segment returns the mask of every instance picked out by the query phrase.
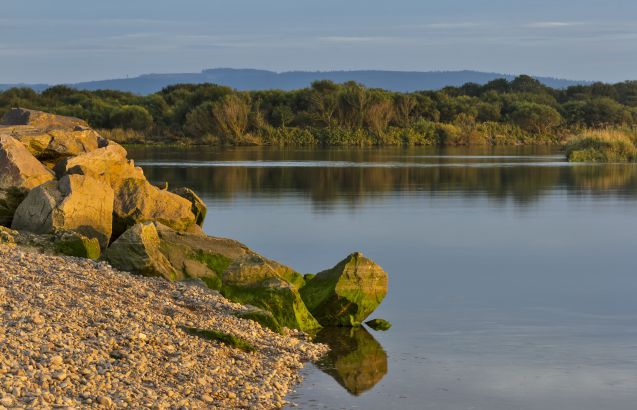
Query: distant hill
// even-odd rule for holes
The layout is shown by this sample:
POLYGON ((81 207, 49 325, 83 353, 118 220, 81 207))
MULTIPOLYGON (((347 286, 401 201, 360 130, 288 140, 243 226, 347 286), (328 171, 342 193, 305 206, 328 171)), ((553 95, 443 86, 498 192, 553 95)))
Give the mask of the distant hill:
MULTIPOLYGON (((353 80, 369 87, 407 92, 421 90, 436 90, 449 86, 459 86, 469 82, 481 84, 500 78, 513 79, 514 75, 473 71, 441 71, 419 72, 367 70, 347 71, 292 71, 279 73, 265 70, 216 68, 204 70, 200 73, 147 74, 131 78, 83 82, 69 85, 76 88, 89 90, 108 89, 126 91, 142 95, 154 93, 169 85, 184 83, 214 83, 228 86, 240 90, 253 90, 276 89, 289 90, 307 87, 315 80, 330 80, 340 83, 353 80)), ((589 84, 589 82, 566 80, 547 77, 536 77, 539 81, 553 88, 565 88, 572 85, 589 84)), ((45 89, 49 86, 44 84, 24 85, 0 85, 0 90, 17 86, 30 87, 38 91, 45 89)))

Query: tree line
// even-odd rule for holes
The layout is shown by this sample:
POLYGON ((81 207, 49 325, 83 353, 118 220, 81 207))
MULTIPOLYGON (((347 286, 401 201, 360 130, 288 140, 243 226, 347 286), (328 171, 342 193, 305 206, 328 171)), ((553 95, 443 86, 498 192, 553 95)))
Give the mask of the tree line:
POLYGON ((307 88, 291 91, 274 90, 242 92, 214 84, 180 84, 167 87, 157 93, 146 96, 111 90, 85 91, 57 85, 39 93, 27 88, 14 88, 0 93, 0 114, 15 106, 35 109, 82 118, 111 138, 124 142, 182 143, 240 145, 403 145, 537 144, 559 143, 585 129, 637 127, 637 81, 613 84, 597 83, 560 89, 550 88, 529 76, 523 75, 511 81, 498 79, 483 85, 468 83, 460 87, 448 87, 438 91, 423 91, 403 93, 371 88, 352 82, 337 84, 330 81, 317 81, 307 88))

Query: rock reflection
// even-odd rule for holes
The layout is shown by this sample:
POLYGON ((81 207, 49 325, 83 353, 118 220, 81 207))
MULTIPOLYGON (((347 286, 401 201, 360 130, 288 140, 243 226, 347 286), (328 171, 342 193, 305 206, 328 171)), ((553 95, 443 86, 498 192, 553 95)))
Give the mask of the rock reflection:
POLYGON ((328 344, 332 350, 316 365, 319 369, 332 377, 351 394, 358 395, 373 388, 377 383, 381 381, 388 371, 387 355, 378 341, 363 327, 351 328, 334 328, 323 328, 315 337, 316 342, 328 344))

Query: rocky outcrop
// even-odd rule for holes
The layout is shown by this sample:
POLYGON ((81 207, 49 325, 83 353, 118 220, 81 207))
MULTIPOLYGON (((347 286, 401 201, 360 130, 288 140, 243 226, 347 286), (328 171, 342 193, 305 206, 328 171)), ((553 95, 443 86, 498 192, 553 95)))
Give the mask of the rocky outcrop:
POLYGON ((156 229, 154 223, 140 223, 129 229, 114 242, 110 246, 105 255, 106 259, 115 267, 121 270, 141 274, 147 276, 160 276, 170 280, 177 279, 175 270, 170 263, 160 251, 160 240, 156 229))
POLYGON ((358 326, 381 302, 387 290, 387 276, 381 268, 360 254, 353 254, 330 270, 304 277, 293 269, 257 254, 242 244, 233 240, 206 236, 202 229, 207 210, 201 198, 187 187, 169 191, 167 183, 160 188, 150 183, 120 145, 102 138, 82 120, 15 108, 2 118, 0 129, 0 223, 20 231, 18 237, 9 230, 2 230, 1 241, 11 241, 47 252, 96 259, 103 253, 106 260, 119 269, 148 276, 157 276, 172 280, 187 280, 201 282, 236 302, 253 306, 256 310, 246 313, 252 319, 278 332, 284 327, 308 331, 325 326, 358 326))
POLYGON ((16 210, 12 224, 13 229, 45 234, 61 230, 75 231, 89 238, 96 238, 103 250, 108 245, 112 231, 113 191, 110 187, 92 178, 79 175, 68 175, 57 181, 51 181, 37 187, 30 192, 16 210))
POLYGON ((10 136, 20 141, 35 157, 51 166, 61 159, 92 151, 101 147, 106 141, 96 132, 90 128, 86 122, 75 118, 56 115, 20 108, 15 108, 6 113, 0 121, 0 135, 10 136))
POLYGON ((186 199, 191 202, 191 210, 195 217, 195 223, 200 226, 202 226, 206 216, 207 212, 207 207, 201 198, 193 191, 191 189, 182 187, 171 191, 175 194, 186 199))
POLYGON ((130 178, 144 180, 144 174, 142 169, 134 166, 133 160, 127 160, 127 152, 121 145, 109 141, 107 146, 99 149, 60 161, 53 169, 59 179, 64 175, 69 174, 85 175, 101 181, 109 185, 113 190, 118 191, 125 180, 130 178))
POLYGON ((301 290, 301 295, 308 309, 323 326, 358 326, 380 305, 387 292, 387 275, 382 268, 360 253, 353 253, 331 269, 319 273, 306 284, 301 290))

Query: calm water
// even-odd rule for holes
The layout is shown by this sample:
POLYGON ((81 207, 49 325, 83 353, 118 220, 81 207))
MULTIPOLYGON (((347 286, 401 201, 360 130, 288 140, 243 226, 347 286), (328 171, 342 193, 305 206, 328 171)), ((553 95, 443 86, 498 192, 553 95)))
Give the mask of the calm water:
POLYGON ((471 150, 391 149, 339 150, 197 149, 130 149, 130 154, 154 181, 168 181, 171 186, 188 185, 200 193, 210 208, 205 227, 208 234, 235 238, 264 254, 306 272, 316 272, 332 266, 350 252, 358 249, 384 267, 391 279, 388 297, 373 316, 387 319, 394 324, 389 332, 327 330, 317 337, 332 344, 334 350, 321 364, 304 369, 305 381, 289 398, 303 408, 414 409, 528 409, 593 410, 635 409, 637 401, 637 167, 633 165, 569 165, 558 152, 542 149, 471 150))

